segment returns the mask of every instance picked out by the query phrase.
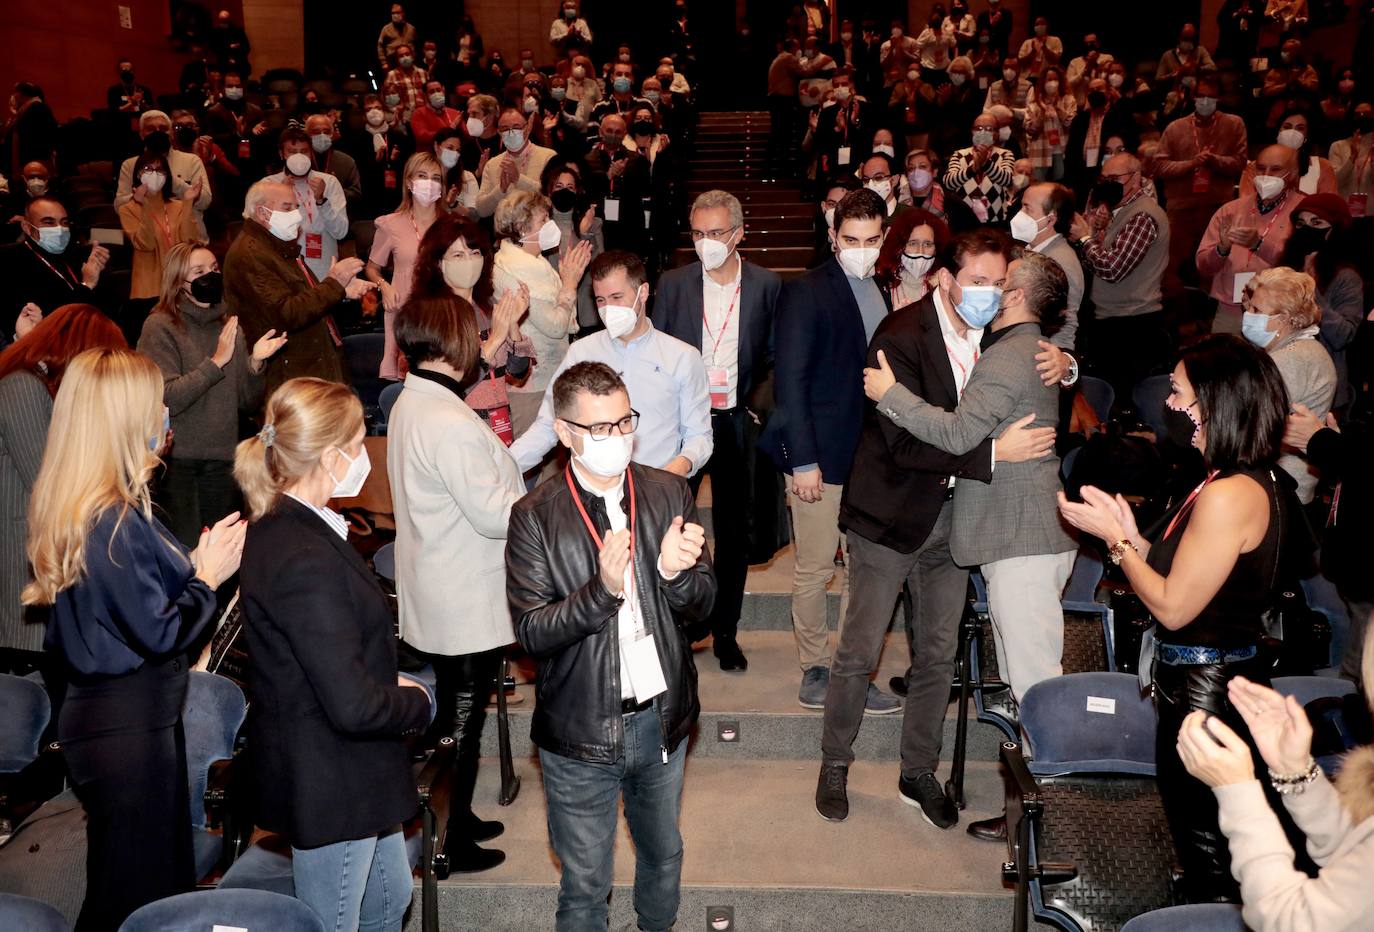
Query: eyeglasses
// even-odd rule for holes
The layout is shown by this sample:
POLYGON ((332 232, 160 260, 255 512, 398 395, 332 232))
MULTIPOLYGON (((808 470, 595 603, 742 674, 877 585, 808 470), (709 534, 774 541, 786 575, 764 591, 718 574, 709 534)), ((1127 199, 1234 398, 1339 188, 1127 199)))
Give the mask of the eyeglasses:
POLYGON ((604 439, 610 436, 613 432, 622 436, 634 433, 637 427, 640 417, 640 413, 632 409, 630 415, 615 422, 599 422, 591 424, 583 424, 563 418, 564 422, 587 432, 593 439, 604 439))
POLYGON ((697 242, 703 239, 707 238, 715 240, 720 240, 726 237, 734 231, 738 227, 732 226, 727 228, 708 231, 704 231, 693 229, 689 232, 693 242, 697 242))

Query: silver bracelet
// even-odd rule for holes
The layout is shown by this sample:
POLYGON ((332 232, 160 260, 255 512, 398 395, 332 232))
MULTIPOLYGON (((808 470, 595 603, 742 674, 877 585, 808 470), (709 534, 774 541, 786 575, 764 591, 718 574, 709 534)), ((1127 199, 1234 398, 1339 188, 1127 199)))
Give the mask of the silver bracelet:
POLYGON ((1303 771, 1291 774, 1278 774, 1270 768, 1269 772, 1271 785, 1281 795, 1301 795, 1309 785, 1316 780, 1320 770, 1314 759, 1310 757, 1307 768, 1303 771))

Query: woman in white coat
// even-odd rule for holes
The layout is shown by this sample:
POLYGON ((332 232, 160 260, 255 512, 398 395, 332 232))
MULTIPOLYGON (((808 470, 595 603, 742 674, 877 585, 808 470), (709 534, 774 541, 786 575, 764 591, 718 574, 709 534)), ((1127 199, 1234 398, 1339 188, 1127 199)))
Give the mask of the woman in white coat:
POLYGON ((397 316, 394 334, 410 368, 388 424, 388 462, 396 524, 396 581, 402 639, 432 662, 437 678, 436 734, 454 734, 458 747, 444 848, 454 871, 475 873, 503 862, 505 853, 477 845, 502 833, 501 822, 480 820, 471 809, 485 711, 505 647, 515 640, 506 597, 504 548, 511 506, 525 491, 519 470, 502 441, 464 401, 466 384, 477 373, 478 331, 472 305, 452 294, 412 296, 397 316))

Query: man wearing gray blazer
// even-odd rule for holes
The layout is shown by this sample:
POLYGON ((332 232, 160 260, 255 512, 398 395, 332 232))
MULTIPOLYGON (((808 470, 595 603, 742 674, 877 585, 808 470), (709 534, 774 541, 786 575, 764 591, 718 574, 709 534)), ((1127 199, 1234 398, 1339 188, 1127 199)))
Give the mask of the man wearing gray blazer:
MULTIPOLYGON (((1019 702, 1031 684, 1062 674, 1063 616, 1060 602, 1078 546, 1062 524, 1056 505, 1059 461, 1054 455, 1027 462, 997 464, 989 484, 961 481, 955 485, 950 547, 956 564, 980 567, 986 582, 999 666, 1019 702)), ((1058 418, 1058 386, 1045 386, 1034 370, 1042 328, 1052 325, 1065 308, 1068 287, 1064 271, 1053 259, 1024 248, 1009 267, 1000 305, 956 411, 951 412, 927 403, 891 378, 885 358, 879 370, 866 370, 866 390, 879 396, 878 411, 921 440, 959 456, 1027 415, 1035 413, 1034 427, 1054 426, 1058 418)))

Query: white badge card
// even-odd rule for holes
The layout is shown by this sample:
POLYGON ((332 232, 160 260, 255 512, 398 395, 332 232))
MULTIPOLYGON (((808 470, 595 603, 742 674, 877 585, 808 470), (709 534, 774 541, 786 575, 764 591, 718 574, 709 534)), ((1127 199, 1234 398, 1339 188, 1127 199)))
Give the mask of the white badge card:
POLYGON ((710 397, 710 404, 713 409, 723 409, 728 408, 728 374, 725 367, 707 367, 708 382, 710 397))
POLYGON ((1233 304, 1241 304, 1243 300, 1245 287, 1255 275, 1255 272, 1237 272, 1234 277, 1233 304))
POLYGON ((621 655, 625 673, 629 676, 635 699, 641 704, 665 692, 667 688, 653 636, 649 633, 640 638, 621 641, 621 655))
POLYGON ((836 165, 841 166, 846 166, 850 164, 851 158, 851 147, 847 146, 840 146, 837 151, 836 165))
POLYGON ((619 221, 619 200, 614 198, 607 198, 603 201, 604 219, 609 222, 615 222, 619 221))

